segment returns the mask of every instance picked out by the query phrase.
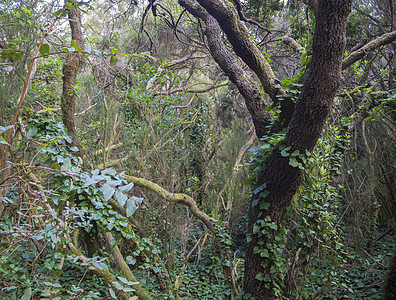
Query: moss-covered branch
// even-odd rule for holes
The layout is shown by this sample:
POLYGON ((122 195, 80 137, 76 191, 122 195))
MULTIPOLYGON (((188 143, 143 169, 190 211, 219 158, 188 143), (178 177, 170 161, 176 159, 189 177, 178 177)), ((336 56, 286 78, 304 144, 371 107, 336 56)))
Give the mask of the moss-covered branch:
POLYGON ((118 246, 112 246, 114 239, 113 235, 109 232, 104 232, 103 228, 102 228, 105 239, 108 246, 110 248, 117 266, 121 271, 125 278, 132 282, 136 283, 138 284, 133 285, 133 289, 135 290, 135 294, 142 300, 152 300, 151 296, 147 294, 147 293, 138 282, 136 278, 133 274, 128 265, 125 261, 122 254, 119 249, 118 246))
POLYGON ((214 224, 208 215, 201 211, 198 207, 195 200, 191 197, 185 194, 181 193, 172 193, 166 190, 155 183, 145 179, 128 175, 125 175, 125 177, 129 182, 133 182, 135 185, 149 190, 153 192, 162 198, 168 201, 183 204, 187 206, 192 214, 206 225, 208 229, 214 233, 216 233, 214 224))
POLYGON ((373 40, 362 47, 353 52, 347 57, 343 60, 342 65, 342 70, 346 69, 348 67, 359 60, 365 57, 367 53, 376 49, 384 45, 391 43, 396 40, 396 31, 392 31, 392 32, 384 34, 381 36, 373 40))
MULTIPOLYGON (((113 289, 119 293, 119 297, 123 299, 124 300, 129 300, 130 298, 125 292, 116 288, 113 282, 117 282, 117 281, 110 272, 109 270, 105 269, 100 269, 94 266, 92 262, 89 262, 89 268, 94 271, 94 272, 105 280, 113 289)), ((75 247, 73 243, 69 243, 68 246, 71 251, 76 255, 81 262, 86 262, 87 258, 75 247)))

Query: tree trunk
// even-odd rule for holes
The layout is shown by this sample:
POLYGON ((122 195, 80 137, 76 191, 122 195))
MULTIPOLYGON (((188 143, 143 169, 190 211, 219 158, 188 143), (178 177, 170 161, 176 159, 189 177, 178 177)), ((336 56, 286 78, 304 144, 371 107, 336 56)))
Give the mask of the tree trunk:
MULTIPOLYGON (((288 152, 292 153, 297 150, 301 153, 312 151, 319 137, 332 106, 340 82, 342 59, 345 46, 346 26, 347 17, 350 11, 352 0, 320 0, 318 4, 316 27, 312 47, 313 53, 310 68, 307 75, 292 118, 288 127, 284 147, 291 147, 288 152)), ((275 262, 280 250, 272 247, 275 237, 278 232, 287 207, 290 203, 301 180, 303 172, 300 168, 291 166, 289 156, 283 158, 278 147, 272 151, 266 165, 258 176, 257 186, 265 186, 266 193, 257 193, 253 195, 249 209, 249 241, 247 245, 245 264, 244 291, 250 294, 256 300, 267 300, 276 298, 275 291, 280 277, 276 268, 275 262), (263 203, 269 203, 268 210, 263 203), (262 231, 269 231, 268 235, 262 231)))
MULTIPOLYGON (((74 51, 68 54, 63 66, 63 87, 61 104, 62 116, 62 120, 72 140, 70 147, 77 147, 79 150, 74 153, 82 158, 82 147, 78 138, 75 126, 75 117, 76 95, 75 88, 77 80, 77 75, 81 65, 82 58, 78 51, 74 51)), ((72 38, 77 44, 80 49, 84 51, 84 42, 81 24, 81 14, 78 6, 75 6, 68 14, 70 27, 71 27, 72 38)))

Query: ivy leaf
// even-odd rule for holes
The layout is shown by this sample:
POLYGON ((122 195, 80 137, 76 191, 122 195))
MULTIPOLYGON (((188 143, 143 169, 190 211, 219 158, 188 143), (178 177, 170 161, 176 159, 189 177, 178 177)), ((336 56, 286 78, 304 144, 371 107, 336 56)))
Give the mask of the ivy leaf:
POLYGON ((115 191, 115 188, 111 187, 109 184, 105 183, 101 188, 102 191, 104 196, 104 200, 107 201, 112 197, 115 191))
POLYGON ((116 170, 112 168, 108 168, 106 169, 102 171, 101 170, 101 174, 107 175, 114 176, 117 174, 116 170))
POLYGON ((63 163, 61 167, 61 170, 64 171, 71 171, 71 167, 72 167, 70 158, 65 158, 63 161, 63 163))
POLYGON ((77 40, 73 40, 71 41, 71 45, 74 49, 74 50, 80 53, 82 51, 80 47, 78 45, 76 41, 77 40))
POLYGON ((111 180, 113 181, 108 181, 109 184, 113 186, 117 187, 122 184, 122 180, 111 180))
MULTIPOLYGON (((118 189, 115 193, 115 197, 118 203, 122 206, 124 206, 128 198, 124 193, 119 190, 118 189)), ((127 210, 127 214, 128 216, 128 212, 127 210)))
POLYGON ((112 282, 112 283, 116 289, 117 287, 118 290, 122 290, 124 288, 123 285, 122 285, 118 282, 112 282))
POLYGON ((254 277, 258 280, 261 281, 265 280, 264 279, 263 274, 261 272, 259 273, 254 277))
POLYGON ((286 157, 290 155, 289 154, 286 150, 285 152, 285 149, 281 151, 281 155, 282 157, 286 157))
POLYGON ((117 299, 115 292, 111 287, 109 290, 110 294, 113 299, 117 299))
POLYGON ((270 207, 270 203, 266 202, 261 202, 260 205, 260 209, 265 210, 266 210, 270 207))
POLYGON ((136 204, 135 198, 134 200, 132 196, 128 201, 127 203, 126 210, 127 217, 129 217, 133 215, 136 210, 137 210, 139 206, 137 202, 136 204))
POLYGON ((95 175, 91 177, 93 178, 93 179, 99 182, 104 180, 104 178, 100 175, 95 175))
POLYGON ((29 300, 31 297, 32 291, 30 287, 28 287, 25 291, 23 295, 20 299, 23 300, 29 300))
POLYGON ((90 177, 88 177, 85 181, 85 183, 84 181, 85 186, 89 186, 97 183, 99 182, 90 177))
POLYGON ((127 264, 134 265, 136 263, 136 259, 131 256, 127 256, 126 259, 127 264))
POLYGON ((297 167, 298 166, 298 162, 297 162, 296 158, 292 157, 291 159, 290 157, 289 164, 290 165, 293 167, 297 167))
POLYGON ((124 186, 119 187, 119 189, 123 191, 124 192, 128 192, 133 188, 134 184, 134 182, 133 184, 132 182, 124 186))
POLYGON ((269 257, 269 253, 268 249, 263 249, 261 253, 260 254, 261 257, 265 257, 268 258, 269 257))
POLYGON ((254 224, 253 229, 253 234, 255 234, 259 232, 260 228, 260 226, 256 224, 254 224))

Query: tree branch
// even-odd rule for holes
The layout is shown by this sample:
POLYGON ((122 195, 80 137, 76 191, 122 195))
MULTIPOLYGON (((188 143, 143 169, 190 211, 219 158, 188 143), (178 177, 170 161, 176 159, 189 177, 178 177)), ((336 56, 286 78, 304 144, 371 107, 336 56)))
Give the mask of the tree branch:
POLYGON ((384 34, 381 36, 371 41, 364 46, 353 52, 349 54, 349 56, 344 59, 342 63, 342 70, 344 70, 359 60, 363 58, 367 55, 367 53, 380 47, 387 44, 391 43, 396 40, 396 31, 392 31, 392 32, 384 34))
POLYGON ((275 102, 277 101, 276 95, 283 94, 280 89, 275 88, 276 82, 276 78, 267 60, 251 39, 244 25, 240 19, 237 11, 233 5, 228 1, 221 0, 217 1, 207 0, 198 0, 199 4, 203 6, 210 15, 214 17, 226 35, 232 46, 235 52, 250 68, 259 78, 265 92, 269 94, 270 98, 275 102))
POLYGON ((180 193, 172 193, 168 191, 156 184, 148 180, 128 175, 124 175, 125 179, 129 182, 133 182, 137 186, 147 189, 153 192, 165 200, 171 202, 180 203, 186 205, 189 209, 192 214, 198 219, 203 222, 212 233, 216 234, 216 232, 214 224, 210 217, 199 209, 194 199, 186 194, 180 193))
POLYGON ((184 7, 193 15, 197 18, 201 19, 205 22, 206 28, 204 33, 207 39, 209 49, 214 59, 229 78, 236 86, 243 97, 244 97, 247 108, 252 117, 255 127, 257 136, 260 137, 264 135, 267 131, 268 125, 272 122, 272 117, 267 110, 266 104, 263 98, 263 96, 258 86, 242 68, 237 58, 230 52, 222 41, 221 37, 222 33, 219 24, 214 17, 209 14, 205 9, 195 2, 191 0, 179 0, 180 5, 184 7))

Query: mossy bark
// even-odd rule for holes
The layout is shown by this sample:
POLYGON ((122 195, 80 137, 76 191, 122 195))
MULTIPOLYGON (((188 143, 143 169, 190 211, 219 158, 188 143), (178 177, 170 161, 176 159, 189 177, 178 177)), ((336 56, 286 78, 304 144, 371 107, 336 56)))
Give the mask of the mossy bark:
MULTIPOLYGON (((70 147, 76 147, 79 149, 74 153, 81 157, 83 156, 82 147, 77 134, 76 127, 75 113, 76 101, 76 93, 77 75, 82 63, 82 57, 78 51, 74 51, 68 54, 63 66, 63 87, 61 104, 62 116, 62 120, 72 140, 70 147)), ((84 50, 84 42, 81 23, 81 14, 78 6, 75 6, 68 14, 71 30, 72 40, 76 41, 78 47, 82 50, 84 50)))
MULTIPOLYGON (((313 149, 322 131, 333 104, 334 99, 340 83, 342 62, 346 37, 346 20, 351 8, 352 1, 337 0, 327 1, 323 0, 318 2, 318 9, 316 25, 312 48, 313 52, 310 68, 305 78, 304 85, 295 107, 293 116, 287 129, 285 145, 291 147, 291 152, 298 150, 301 154, 313 149)), ((255 249, 271 249, 271 245, 283 219, 285 212, 293 197, 301 180, 303 171, 289 164, 290 158, 281 156, 279 149, 275 149, 258 177, 258 186, 264 185, 268 195, 263 198, 260 193, 253 195, 249 210, 249 222, 248 229, 251 240, 247 243, 245 264, 244 291, 252 295, 255 300, 266 300, 275 299, 274 289, 277 278, 272 276, 271 269, 274 265, 274 261, 261 256, 255 249), (255 226, 268 217, 277 227, 269 235, 258 236, 258 232, 252 232, 255 226), (270 283, 255 278, 259 273, 263 277, 268 274, 271 278, 270 283), (262 201, 270 204, 269 209, 259 208, 262 201)))

